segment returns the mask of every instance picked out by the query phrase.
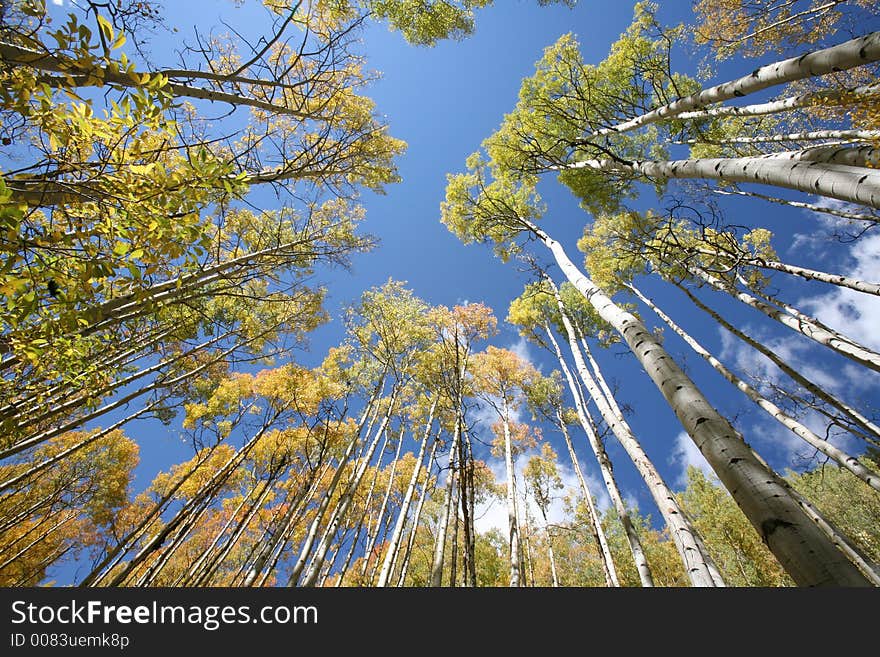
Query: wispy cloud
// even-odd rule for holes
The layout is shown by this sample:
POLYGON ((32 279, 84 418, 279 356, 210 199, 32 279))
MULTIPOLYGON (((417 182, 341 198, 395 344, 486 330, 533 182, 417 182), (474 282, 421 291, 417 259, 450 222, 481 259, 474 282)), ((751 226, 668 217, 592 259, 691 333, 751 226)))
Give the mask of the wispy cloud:
MULTIPOLYGON (((831 327, 844 332, 849 336, 865 345, 874 349, 880 349, 880 297, 866 294, 845 287, 837 287, 821 295, 803 298, 798 302, 801 307, 831 327)), ((850 253, 853 263, 840 272, 850 277, 871 282, 880 281, 880 234, 861 238, 852 246, 850 253)))
POLYGON ((536 363, 532 353, 530 344, 524 337, 520 337, 517 341, 507 346, 508 350, 513 352, 522 359, 540 371, 540 366, 536 363))
POLYGON ((690 437, 686 432, 680 432, 675 438, 672 452, 669 458, 669 463, 678 467, 678 474, 673 485, 683 489, 687 484, 687 473, 688 467, 693 466, 700 470, 709 477, 714 476, 714 472, 708 462, 690 437))
MULTIPOLYGON (((564 498, 570 494, 581 497, 582 493, 574 468, 559 459, 558 472, 563 484, 563 489, 555 492, 553 500, 548 511, 548 522, 553 523, 561 523, 567 520, 564 498)), ((475 529, 481 533, 496 528, 504 534, 508 533, 508 523, 506 497, 502 497, 479 506, 475 511, 475 529)), ((609 508, 610 500, 602 482, 586 474, 584 476, 600 511, 603 512, 609 508)), ((522 496, 524 489, 524 480, 523 473, 530 457, 540 453, 537 449, 519 455, 514 462, 518 495, 522 496)), ((507 477, 506 469, 503 459, 490 459, 487 464, 495 476, 496 481, 500 484, 506 483, 507 477)), ((540 522, 540 512, 533 500, 529 499, 529 513, 536 522, 540 522)))
MULTIPOLYGON (((809 230, 794 234, 787 252, 792 255, 808 250, 815 255, 822 256, 826 250, 828 237, 836 235, 859 234, 865 227, 865 222, 836 216, 831 214, 809 210, 804 210, 803 214, 819 224, 818 229, 811 225, 809 230)), ((865 214, 865 207, 826 197, 814 197, 811 203, 819 208, 856 214, 865 214)))

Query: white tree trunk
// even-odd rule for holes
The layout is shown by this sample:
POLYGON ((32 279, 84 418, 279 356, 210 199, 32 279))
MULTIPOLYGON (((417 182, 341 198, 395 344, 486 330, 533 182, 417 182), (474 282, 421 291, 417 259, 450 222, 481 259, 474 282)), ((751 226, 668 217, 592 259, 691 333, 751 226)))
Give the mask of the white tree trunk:
MULTIPOLYGON (((602 562, 606 586, 611 587, 619 587, 620 585, 610 548, 601 522, 601 518, 593 500, 591 491, 582 472, 569 434, 562 418, 561 412, 557 412, 557 421, 563 434, 572 464, 581 488, 591 525, 591 532, 596 543, 602 562)), ((653 586, 653 579, 643 550, 619 491, 615 484, 613 492, 609 491, 610 496, 621 520, 642 585, 649 587, 653 586)), ((605 464, 600 462, 603 478, 610 475, 610 471, 606 472, 605 464)), ((581 397, 577 395, 574 403, 582 405, 581 397)))
POLYGON ((435 542, 430 581, 430 586, 439 588, 442 584, 443 560, 447 533, 453 506, 453 493, 455 477, 455 460, 458 443, 460 439, 460 425, 456 423, 449 452, 447 480, 445 488, 446 494, 444 514, 439 523, 437 536, 435 542))
POLYGON ((505 463, 507 474, 507 504, 509 531, 510 575, 509 586, 514 587, 520 586, 520 549, 519 530, 517 514, 516 485, 510 431, 508 420, 509 415, 506 400, 502 419, 504 441, 505 463))
POLYGON ((862 430, 880 439, 880 428, 855 409, 837 398, 792 368, 774 352, 762 344, 747 335, 732 325, 719 314, 704 304, 689 290, 682 285, 676 283, 677 287, 684 292, 697 308, 701 309, 716 321, 724 328, 768 358, 773 363, 784 373, 806 390, 841 412, 862 430))
MULTIPOLYGON (((544 329, 555 351, 561 369, 569 387, 579 420, 598 463, 606 489, 623 527, 643 587, 653 585, 652 575, 643 549, 633 526, 621 494, 614 478, 610 460, 587 419, 585 405, 570 370, 567 365, 558 344, 549 327, 545 325, 544 329)), ((617 588, 620 584, 607 540, 601 525, 601 519, 594 505, 591 492, 583 475, 569 434, 560 412, 556 416, 566 443, 575 473, 579 481, 590 518, 593 525, 593 532, 601 557, 607 586, 617 588)))
POLYGON ((426 463, 426 479, 424 484, 421 489, 418 502, 415 510, 406 546, 404 552, 397 579, 396 587, 402 587, 405 581, 412 552, 417 535, 425 500, 430 487, 430 473, 431 465, 434 461, 437 448, 439 444, 439 429, 438 434, 434 438, 430 454, 426 463))
POLYGON ((763 184, 785 188, 876 208, 880 208, 880 170, 836 164, 787 160, 779 158, 745 157, 741 158, 712 158, 669 161, 642 161, 588 160, 550 167, 552 169, 570 169, 587 168, 599 171, 637 173, 652 179, 706 179, 726 182, 763 184))
POLYGON ((688 111, 704 109, 708 105, 744 96, 774 86, 856 67, 880 59, 880 32, 873 33, 797 57, 791 58, 760 67, 748 75, 700 91, 662 106, 642 115, 608 128, 593 132, 590 136, 600 136, 628 131, 666 119, 675 118, 688 111))
POLYGON ((741 136, 716 140, 691 139, 673 143, 692 145, 705 143, 725 145, 812 141, 837 140, 844 142, 868 141, 880 139, 880 131, 872 130, 818 130, 795 133, 758 136, 749 137, 741 136))
POLYGON ((413 471, 399 511, 396 523, 389 542, 377 582, 377 587, 386 587, 398 549, 410 507, 422 468, 437 403, 436 397, 432 402, 428 416, 423 437, 413 471))
POLYGON ((788 484, 767 466, 723 417, 715 410, 647 328, 633 315, 621 309, 572 263, 560 244, 529 223, 529 228, 550 250, 565 275, 594 307, 602 318, 618 331, 672 408, 685 429, 781 564, 799 585, 865 586, 869 581, 815 524, 792 495, 788 484))
POLYGON ((588 392, 606 423, 633 461, 643 478, 667 526, 681 558, 689 579, 694 586, 715 586, 716 582, 701 548, 694 539, 696 532, 673 494, 649 460, 626 422, 614 413, 586 366, 577 343, 576 335, 560 296, 554 285, 554 292, 577 371, 588 392))
MULTIPOLYGON (((753 267, 778 271, 810 280, 817 281, 851 289, 868 294, 880 295, 880 284, 863 281, 838 274, 833 274, 786 263, 754 257, 749 257, 744 254, 736 254, 734 257, 738 264, 747 265, 753 267)), ((728 257, 726 253, 704 249, 699 249, 700 253, 713 256, 728 257)))
POLYGON ((876 214, 872 214, 860 213, 837 209, 804 202, 783 199, 755 192, 739 190, 741 189, 727 188, 729 189, 713 189, 713 193, 724 195, 737 195, 758 198, 773 203, 807 210, 811 212, 835 216, 855 221, 863 221, 880 222, 880 215, 876 214))
POLYGON ((355 493, 365 474, 380 442, 380 437, 386 433, 396 402, 398 391, 396 383, 379 427, 376 430, 375 435, 366 452, 361 458, 356 468, 353 476, 340 500, 332 513, 328 524, 328 528, 317 547, 311 564, 305 575, 301 585, 305 587, 311 587, 315 585, 332 539, 338 530, 343 518, 347 514, 355 493))
POLYGON ((832 89, 814 92, 810 92, 769 102, 744 106, 723 106, 709 109, 680 113, 675 117, 679 120, 688 120, 735 116, 757 116, 781 113, 800 108, 828 105, 836 105, 859 101, 865 101, 880 94, 880 84, 871 84, 845 89, 832 89))
POLYGON ((748 397, 752 401, 776 420, 810 445, 836 462, 873 488, 880 491, 880 476, 860 463, 857 458, 846 453, 824 440, 797 420, 789 416, 777 406, 765 398, 756 390, 737 376, 680 327, 648 298, 633 285, 627 287, 644 303, 649 307, 698 354, 706 360, 719 373, 748 397))
POLYGON ((813 318, 806 316, 790 306, 781 309, 771 305, 745 292, 731 286, 698 267, 687 267, 693 274, 719 291, 725 292, 746 305, 758 310, 768 317, 818 343, 860 364, 880 372, 880 355, 847 337, 822 325, 813 318))

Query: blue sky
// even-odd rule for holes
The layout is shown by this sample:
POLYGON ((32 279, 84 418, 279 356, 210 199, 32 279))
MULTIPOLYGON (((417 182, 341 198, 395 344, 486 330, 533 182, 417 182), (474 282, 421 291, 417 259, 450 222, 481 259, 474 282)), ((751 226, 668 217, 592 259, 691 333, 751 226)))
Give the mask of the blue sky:
MULTIPOLYGON (((366 194, 363 200, 368 212, 364 230, 381 239, 377 250, 354 257, 352 271, 320 271, 317 277, 329 287, 328 309, 335 318, 366 289, 392 279, 406 281, 416 294, 431 304, 485 303, 495 309, 501 331, 492 343, 519 349, 547 374, 556 367, 551 357, 533 346, 524 347, 515 329, 502 323, 509 303, 528 281, 512 266, 496 261, 487 247, 464 246, 438 221, 447 173, 462 171, 465 160, 496 127, 514 105, 522 78, 531 74, 544 49, 567 31, 578 36, 586 63, 597 63, 632 19, 632 3, 581 0, 575 10, 559 6, 541 8, 531 0, 500 0, 498 6, 478 12, 476 34, 461 42, 444 42, 432 48, 415 48, 380 24, 369 24, 362 35, 370 66, 383 75, 369 90, 381 114, 386 116, 393 135, 409 143, 406 154, 397 162, 403 182, 389 187, 385 196, 366 194)), ((782 260, 831 271, 851 272, 866 280, 880 280, 880 241, 871 235, 852 246, 824 240, 828 227, 808 212, 766 204, 753 199, 729 199, 723 205, 737 224, 769 227, 777 234, 774 243, 782 260)), ((621 386, 620 401, 635 409, 629 423, 669 483, 680 488, 684 465, 701 461, 653 384, 621 346, 596 354, 609 380, 621 386)), ((855 370, 848 362, 765 320, 732 299, 706 294, 701 295, 736 324, 767 340, 861 408, 878 404, 878 374, 855 370)), ((719 409, 734 420, 747 439, 777 470, 796 465, 811 452, 796 445, 667 329, 666 345, 719 409)), ((821 284, 778 280, 783 296, 876 348, 880 347, 880 303, 863 295, 841 293, 821 284)), ((766 369, 766 364, 729 339, 676 290, 659 281, 645 279, 640 286, 680 324, 737 371, 766 369)), ((220 25, 221 17, 246 30, 258 28, 250 11, 225 1, 166 2, 168 24, 180 26, 180 33, 155 37, 151 50, 158 54, 186 34, 196 18, 201 26, 220 25)), ((151 421, 130 424, 126 431, 143 446, 137 486, 144 486, 159 469, 188 456, 178 430, 151 421)), ((565 245, 574 260, 581 261, 574 244, 589 219, 566 189, 549 177, 540 188, 549 209, 545 222, 548 231, 565 245)), ((622 450, 610 439, 608 448, 628 498, 657 519, 649 498, 622 450)), ((296 356, 304 365, 315 365, 342 337, 342 323, 336 319, 313 334, 309 351, 296 356)), ((659 16, 665 24, 690 19, 690 2, 664 2, 659 16)), ((756 62, 729 61, 713 80, 749 73, 756 62)), ((600 481, 583 437, 577 447, 587 472, 600 481)), ((674 65, 677 71, 693 74, 697 65, 682 53, 674 65)), ((637 207, 657 207, 653 194, 646 194, 637 207)), ((548 430, 544 431, 565 461, 563 445, 548 430)), ((645 308, 642 313, 650 327, 661 323, 645 308)))

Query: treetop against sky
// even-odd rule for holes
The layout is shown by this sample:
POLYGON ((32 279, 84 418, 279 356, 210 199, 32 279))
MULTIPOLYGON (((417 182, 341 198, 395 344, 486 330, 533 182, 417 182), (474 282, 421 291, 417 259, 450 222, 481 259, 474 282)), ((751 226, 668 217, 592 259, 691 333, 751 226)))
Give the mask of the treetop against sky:
POLYGON ((877 512, 880 378, 880 237, 878 18, 873 2, 700 2, 691 3, 316 1, 151 3, 23 0, 4 4, 0 42, 2 121, 0 407, 0 582, 104 585, 557 584, 625 585, 877 584, 877 512), (822 467, 830 473, 827 490, 816 482, 822 467))

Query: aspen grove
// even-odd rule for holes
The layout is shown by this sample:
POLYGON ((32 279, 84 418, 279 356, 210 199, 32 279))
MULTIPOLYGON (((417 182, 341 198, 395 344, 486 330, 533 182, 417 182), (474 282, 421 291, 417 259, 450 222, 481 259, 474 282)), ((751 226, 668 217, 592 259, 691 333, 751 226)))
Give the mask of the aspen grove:
POLYGON ((880 586, 880 7, 872 0, 696 0, 690 3, 633 2, 591 27, 604 2, 543 0, 514 8, 487 0, 241 0, 203 17, 147 0, 8 1, 0 11, 0 586, 455 587, 880 586), (556 36, 515 62, 509 32, 523 14, 556 36), (385 78, 373 67, 384 55, 391 64, 385 78), (486 95, 458 91, 467 79, 486 95))

